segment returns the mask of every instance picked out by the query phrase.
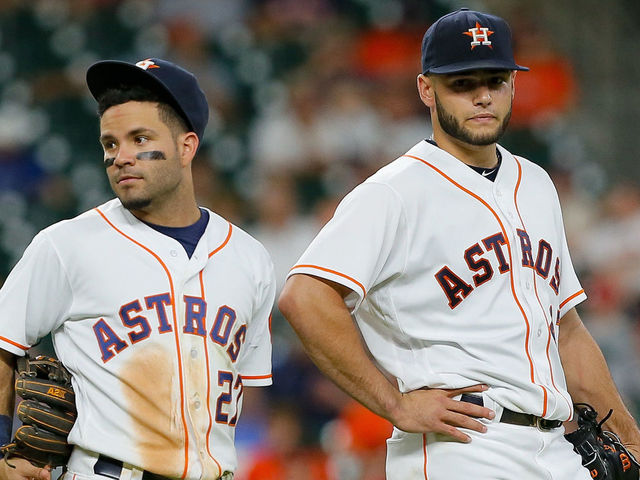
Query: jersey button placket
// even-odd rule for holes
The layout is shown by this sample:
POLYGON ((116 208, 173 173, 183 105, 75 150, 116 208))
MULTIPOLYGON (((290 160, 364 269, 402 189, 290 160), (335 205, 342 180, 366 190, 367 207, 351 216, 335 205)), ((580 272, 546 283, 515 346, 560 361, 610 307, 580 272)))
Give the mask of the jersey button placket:
MULTIPOLYGON (((190 387, 194 392, 191 397, 191 404, 194 410, 199 410, 202 404, 200 394, 200 387, 196 384, 191 384, 190 387)), ((189 357, 193 365, 189 370, 191 372, 197 371, 198 367, 197 364, 200 360, 201 355, 199 349, 193 344, 189 351, 189 357)))

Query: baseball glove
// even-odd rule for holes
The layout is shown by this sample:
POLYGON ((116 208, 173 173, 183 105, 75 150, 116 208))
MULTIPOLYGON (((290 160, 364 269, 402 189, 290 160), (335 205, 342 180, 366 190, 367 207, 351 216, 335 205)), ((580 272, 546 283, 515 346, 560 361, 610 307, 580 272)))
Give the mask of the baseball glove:
POLYGON ((17 376, 15 384, 16 395, 22 399, 17 406, 17 414, 23 425, 18 428, 11 443, 0 448, 6 462, 12 457, 22 457, 40 468, 48 465, 54 467, 66 464, 72 448, 67 442, 67 437, 75 421, 76 416, 75 397, 71 383, 71 375, 57 359, 40 355, 33 358, 27 356, 17 359, 17 376))
POLYGON ((617 435, 612 432, 602 430, 602 426, 613 413, 612 409, 599 423, 597 419, 597 413, 589 404, 579 403, 575 405, 577 413, 578 429, 564 437, 573 444, 575 450, 582 458, 582 465, 589 470, 592 478, 596 480, 638 480, 640 473, 640 466, 634 457, 622 443, 617 435))

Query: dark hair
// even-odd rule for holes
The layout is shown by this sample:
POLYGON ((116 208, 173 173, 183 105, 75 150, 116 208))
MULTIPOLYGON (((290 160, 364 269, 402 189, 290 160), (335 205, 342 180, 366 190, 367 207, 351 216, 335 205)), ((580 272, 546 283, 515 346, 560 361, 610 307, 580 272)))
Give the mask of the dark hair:
POLYGON ((166 124, 175 136, 179 133, 191 131, 186 121, 171 104, 171 100, 165 95, 161 93, 139 85, 121 85, 116 88, 111 88, 104 91, 98 98, 98 113, 101 118, 107 109, 130 101, 149 102, 157 104, 159 116, 162 122, 166 124))

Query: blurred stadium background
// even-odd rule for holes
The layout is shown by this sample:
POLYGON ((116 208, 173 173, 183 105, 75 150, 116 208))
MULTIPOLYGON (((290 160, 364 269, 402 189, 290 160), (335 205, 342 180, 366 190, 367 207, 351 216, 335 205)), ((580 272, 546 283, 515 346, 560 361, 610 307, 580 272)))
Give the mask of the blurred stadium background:
MULTIPOLYGON (((205 143, 193 167, 199 201, 255 235, 273 254, 280 288, 287 271, 348 190, 431 132, 427 112, 415 92, 421 37, 429 24, 444 13, 465 6, 505 16, 513 28, 518 63, 531 67, 531 72, 519 74, 511 129, 502 144, 542 165, 553 177, 560 193, 573 259, 590 299, 579 310, 603 350, 621 392, 636 415, 640 412, 640 148, 638 144, 640 64, 640 3, 635 0, 563 0, 487 0, 483 1, 407 0, 0 0, 0 285, 36 232, 54 222, 73 216, 112 197, 102 167, 95 105, 84 84, 85 69, 94 61, 107 58, 135 61, 153 56, 171 59, 196 73, 212 107, 205 143)), ((375 480, 384 478, 384 441, 390 426, 353 403, 311 366, 282 317, 274 310, 274 387, 248 390, 237 436, 241 459, 238 480, 301 479, 375 480)))

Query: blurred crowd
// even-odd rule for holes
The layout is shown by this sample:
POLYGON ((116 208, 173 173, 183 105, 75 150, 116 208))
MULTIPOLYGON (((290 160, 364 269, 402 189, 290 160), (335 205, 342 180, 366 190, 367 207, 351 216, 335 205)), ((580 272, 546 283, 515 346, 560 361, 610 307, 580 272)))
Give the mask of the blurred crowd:
MULTIPOLYGON (((415 79, 420 67, 420 39, 431 22, 457 6, 446 0, 89 0, 0 0, 0 284, 36 232, 52 223, 73 216, 112 197, 103 171, 95 104, 83 82, 87 66, 99 59, 139 60, 152 57, 168 58, 195 73, 211 103, 211 116, 203 146, 193 166, 198 201, 250 232, 268 248, 274 260, 280 291, 287 272, 348 190, 430 133, 428 112, 417 96, 415 79)), ((501 144, 548 169, 558 187, 574 263, 589 297, 579 311, 604 352, 618 386, 634 413, 640 412, 640 198, 638 181, 608 182, 604 171, 585 156, 582 140, 571 131, 571 119, 581 101, 580 84, 569 57, 554 49, 553 39, 531 20, 534 15, 523 8, 508 18, 513 30, 518 63, 532 68, 519 74, 511 128, 501 144)), ((351 401, 314 368, 280 314, 274 308, 274 385, 266 389, 248 389, 236 436, 242 460, 238 480, 303 479, 375 480, 384 478, 384 442, 391 425, 351 401)))

